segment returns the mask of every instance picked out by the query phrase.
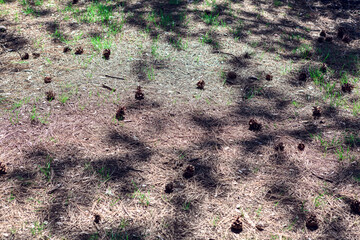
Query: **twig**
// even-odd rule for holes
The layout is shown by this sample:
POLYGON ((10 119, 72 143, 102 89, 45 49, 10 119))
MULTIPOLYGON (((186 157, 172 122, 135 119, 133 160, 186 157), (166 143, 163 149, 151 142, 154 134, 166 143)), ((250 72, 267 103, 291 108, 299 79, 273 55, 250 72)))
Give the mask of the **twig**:
POLYGON ((15 52, 18 53, 20 57, 21 58, 22 58, 21 54, 17 51, 15 52))
POLYGON ((126 207, 122 206, 124 211, 129 217, 133 218, 128 212, 125 208, 126 207))
POLYGON ((127 170, 130 171, 143 172, 142 170, 131 168, 133 167, 127 167, 127 170))
POLYGON ((187 161, 192 162, 200 160, 200 158, 194 158, 187 161))
POLYGON ((48 191, 47 194, 51 194, 61 187, 63 185, 61 184, 57 184, 57 185, 48 191))
POLYGON ((312 175, 313 175, 318 178, 325 181, 332 183, 335 181, 326 178, 318 175, 311 171, 312 175))
POLYGON ((115 89, 114 89, 104 84, 102 84, 102 87, 111 91, 115 92, 117 90, 115 89))
POLYGON ((255 228, 255 224, 254 223, 249 216, 246 211, 243 211, 243 214, 244 218, 248 223, 251 227, 255 228))
POLYGON ((54 175, 54 171, 52 167, 51 169, 51 175, 50 182, 52 182, 55 174, 54 175))
POLYGON ((228 55, 232 56, 237 60, 235 61, 241 62, 239 58, 233 54, 231 53, 223 52, 218 50, 214 50, 213 53, 219 53, 228 55))
POLYGON ((116 79, 125 80, 124 78, 115 76, 105 75, 104 74, 105 77, 112 78, 116 79))

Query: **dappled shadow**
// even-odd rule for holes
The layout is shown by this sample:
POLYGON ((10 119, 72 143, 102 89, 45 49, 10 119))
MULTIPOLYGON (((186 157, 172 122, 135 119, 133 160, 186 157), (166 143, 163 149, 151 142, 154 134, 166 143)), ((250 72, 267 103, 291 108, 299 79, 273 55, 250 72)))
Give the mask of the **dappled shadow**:
POLYGON ((27 169, 17 169, 9 173, 1 178, 5 178, 14 182, 16 187, 11 191, 11 193, 18 201, 22 202, 27 198, 32 195, 31 189, 36 189, 36 187, 33 181, 36 177, 37 173, 34 169, 30 169, 26 168, 27 169))
POLYGON ((131 73, 134 75, 138 82, 142 84, 149 83, 155 79, 155 70, 161 70, 169 68, 170 64, 168 60, 162 59, 157 59, 153 56, 149 56, 144 52, 141 59, 135 60, 131 63, 131 69, 132 67, 131 73))
MULTIPOLYGON (((194 181, 201 186, 202 189, 208 192, 213 192, 219 188, 226 191, 217 174, 215 168, 219 161, 218 156, 208 156, 205 158, 198 157, 195 153, 199 151, 196 147, 187 149, 181 151, 181 158, 173 164, 173 170, 178 171, 177 178, 176 182, 190 181, 194 181), (194 176, 187 179, 183 176, 184 169, 190 165, 194 167, 194 176)), ((202 142, 193 145, 198 145, 201 150, 205 148, 202 142)), ((207 146, 208 151, 215 151, 212 146, 207 146)))
POLYGON ((279 165, 281 165, 285 163, 289 160, 288 156, 284 153, 280 152, 272 154, 269 157, 269 161, 274 164, 279 165))
MULTIPOLYGON (((308 143, 312 140, 311 136, 326 131, 340 131, 347 127, 359 130, 358 121, 343 117, 338 109, 330 106, 325 106, 323 113, 324 118, 332 118, 336 123, 326 128, 314 121, 305 121, 303 116, 291 120, 287 111, 292 102, 282 90, 263 87, 267 82, 263 79, 264 71, 254 66, 252 60, 236 54, 221 52, 224 37, 215 28, 215 20, 227 24, 230 30, 224 35, 251 45, 254 49, 278 55, 284 59, 299 62, 311 59, 320 65, 323 61, 339 75, 338 66, 343 65, 342 70, 352 72, 357 69, 357 48, 348 49, 340 40, 322 44, 316 43, 310 53, 302 41, 311 40, 312 36, 294 20, 281 18, 278 22, 271 22, 259 13, 239 11, 239 18, 230 13, 230 7, 225 4, 215 5, 209 10, 186 11, 191 1, 141 1, 135 4, 124 2, 113 5, 112 9, 123 8, 125 13, 132 15, 127 18, 127 24, 147 33, 155 40, 159 34, 166 34, 165 40, 178 50, 185 50, 181 40, 186 37, 193 38, 216 49, 213 54, 229 56, 224 63, 225 68, 235 71, 238 75, 234 80, 226 80, 225 88, 237 87, 235 96, 239 101, 229 107, 219 106, 229 110, 231 117, 191 112, 186 118, 190 123, 185 127, 194 128, 198 135, 187 136, 186 148, 180 152, 185 156, 176 162, 171 155, 169 161, 173 166, 172 176, 176 182, 181 183, 181 192, 173 197, 168 204, 176 210, 163 218, 168 222, 168 228, 164 232, 167 237, 176 239, 195 238, 195 234, 191 228, 196 221, 202 206, 201 200, 189 198, 190 193, 184 188, 186 184, 200 186, 199 192, 231 199, 230 183, 236 185, 238 178, 246 183, 259 175, 255 173, 255 168, 260 167, 264 176, 271 180, 265 184, 265 201, 277 203, 289 213, 286 217, 290 222, 295 222, 296 229, 302 228, 306 217, 303 207, 303 200, 295 196, 299 176, 308 160, 298 163, 288 153, 272 152, 263 158, 263 150, 267 147, 280 135, 308 143), (223 159, 221 155, 227 144, 244 154, 232 162, 230 178, 217 169, 223 159), (225 128, 234 127, 234 122, 239 123, 236 135, 253 134, 234 143, 227 143, 227 136, 221 136, 225 128), (248 121, 253 118, 259 119, 264 129, 258 133, 248 132, 248 121), (204 25, 203 29, 189 34, 188 18, 204 25), (194 176, 185 179, 182 172, 189 164, 195 168, 194 176), (281 129, 278 133, 271 130, 275 124, 284 125, 289 129, 281 129), (255 68, 255 77, 244 70, 250 67, 255 68), (297 122, 299 127, 295 128, 288 122, 297 122), (255 39, 262 35, 270 37, 267 39, 255 39), (350 56, 343 56, 342 52, 347 52, 350 56), (326 58, 330 50, 332 57, 326 58), (216 194, 219 188, 223 194, 216 194), (280 40, 275 40, 281 33, 280 40)), ((77 204, 88 207, 92 204, 95 195, 93 187, 99 185, 116 184, 112 192, 125 197, 135 189, 133 180, 146 180, 143 169, 149 166, 150 176, 154 176, 163 165, 151 162, 154 156, 165 159, 167 152, 179 149, 177 144, 167 145, 165 140, 158 157, 152 140, 142 141, 150 132, 155 140, 164 131, 166 123, 173 115, 156 115, 155 111, 163 111, 163 105, 146 97, 141 101, 130 100, 125 106, 130 113, 141 114, 147 128, 141 128, 140 137, 123 130, 107 129, 100 141, 104 149, 95 156, 83 156, 81 152, 71 148, 61 154, 41 149, 30 152, 25 158, 39 168, 14 170, 7 175, 7 179, 15 179, 17 186, 12 192, 20 201, 26 198, 32 188, 32 182, 41 174, 41 189, 54 199, 38 213, 42 220, 48 221, 54 235, 62 232, 61 226, 56 224, 62 217, 67 216, 69 207, 77 204), (107 147, 117 150, 115 154, 107 154, 107 147), (150 110, 155 116, 146 122, 150 110), (70 196, 77 195, 70 203, 66 203, 70 196), (53 190, 58 184, 62 186, 53 190)), ((146 239, 145 230, 140 227, 131 226, 126 229, 115 229, 85 232, 71 229, 70 236, 76 239, 146 239)), ((149 83, 154 77, 154 69, 160 70, 171 67, 171 61, 159 60, 144 55, 131 63, 131 72, 139 83, 149 83)), ((344 184, 352 184, 357 186, 360 178, 359 166, 343 164, 330 181, 340 187, 344 184)), ((309 66, 304 64, 298 69, 292 70, 289 75, 285 75, 287 87, 307 87, 311 85, 311 81, 299 82, 298 72, 305 72, 309 75, 309 66)), ((323 235, 333 239, 337 231, 341 239, 346 239, 343 223, 339 220, 330 223, 323 235)), ((60 27, 57 22, 49 22, 46 26, 47 33, 68 39, 66 35, 57 34, 60 27)), ((360 146, 360 139, 349 137, 344 143, 351 151, 360 146)), ((85 34, 90 37, 102 36, 95 31, 85 34)), ((267 7, 275 14, 273 7, 275 3, 271 1, 267 7)), ((253 1, 258 7, 269 1, 253 1)), ((316 21, 316 16, 298 18, 316 21)), ((298 11, 290 8, 285 13, 298 11)), ((302 5, 301 11, 310 11, 302 5)), ((330 1, 319 1, 326 5, 330 1)), ((313 157, 310 152, 305 158, 313 157)), ((230 1, 235 4, 244 1, 230 1)), ((156 184, 163 183, 161 178, 156 184)))
POLYGON ((193 164, 195 168, 195 173, 196 177, 195 178, 198 183, 207 191, 215 191, 217 188, 221 188, 222 190, 226 190, 225 189, 223 185, 219 180, 217 174, 214 173, 215 170, 213 169, 215 164, 218 159, 212 158, 208 158, 210 159, 206 159, 206 161, 200 161, 193 164))
POLYGON ((127 134, 123 133, 120 133, 116 131, 112 131, 108 133, 106 140, 108 144, 119 147, 122 146, 129 151, 126 154, 126 159, 123 160, 128 163, 130 163, 126 160, 131 160, 131 162, 141 162, 149 160, 152 154, 151 148, 146 145, 146 144, 142 142, 135 136, 131 136, 127 134))
POLYGON ((206 114, 194 113, 190 116, 192 122, 197 126, 201 128, 204 132, 203 136, 200 137, 198 141, 194 143, 194 147, 186 150, 188 158, 193 159, 192 164, 195 168, 195 178, 203 187, 207 191, 214 191, 216 187, 221 187, 221 183, 218 178, 220 177, 216 174, 216 166, 219 160, 218 151, 222 149, 225 143, 222 139, 217 136, 222 130, 222 128, 228 124, 219 117, 214 117, 206 114), (192 155, 196 152, 200 150, 208 152, 208 157, 204 158, 198 158, 192 155))
POLYGON ((311 136, 308 131, 304 128, 303 129, 299 129, 289 130, 287 132, 288 135, 301 140, 306 142, 307 141, 311 141, 311 136))
POLYGON ((278 115, 271 112, 270 113, 270 109, 266 109, 266 107, 260 106, 253 106, 249 105, 246 101, 243 101, 233 108, 235 108, 233 113, 239 116, 246 117, 248 117, 250 121, 251 116, 252 117, 256 117, 263 118, 267 120, 273 120, 273 121, 281 119, 281 116, 278 115))
POLYGON ((260 134, 256 134, 252 139, 243 141, 241 143, 242 146, 244 146, 246 152, 256 153, 259 149, 273 141, 274 137, 272 134, 270 135, 262 133, 258 133, 260 134))
POLYGON ((70 37, 63 33, 63 32, 60 27, 59 23, 55 21, 45 22, 45 28, 47 32, 51 35, 52 39, 53 42, 58 43, 64 42, 69 39, 69 38, 70 37))
POLYGON ((353 239, 352 237, 348 236, 347 228, 346 224, 341 216, 332 216, 328 215, 328 216, 331 220, 330 221, 325 227, 323 234, 319 239, 323 240, 330 239, 341 239, 348 240, 353 239))
MULTIPOLYGON (((71 209, 75 207, 89 207, 94 199, 93 187, 100 183, 107 184, 115 183, 117 187, 113 189, 114 194, 127 194, 134 192, 132 179, 140 179, 142 170, 137 169, 137 163, 141 161, 146 161, 151 155, 149 148, 138 140, 132 138, 127 135, 121 135, 114 132, 109 134, 107 145, 124 146, 124 153, 114 156, 104 156, 88 158, 83 156, 79 149, 73 146, 57 146, 57 150, 52 150, 39 146, 30 147, 24 154, 24 161, 34 167, 30 168, 16 169, 3 176, 4 178, 13 181, 16 187, 13 187, 10 198, 16 199, 18 204, 25 204, 28 199, 36 200, 34 195, 34 191, 47 195, 50 199, 36 212, 39 223, 47 222, 46 227, 52 235, 60 234, 64 231, 63 227, 71 216, 71 209)), ((130 239, 142 239, 145 237, 144 232, 137 231, 132 231, 131 228, 127 228, 104 233, 100 232, 104 239, 113 239, 114 236, 126 236, 130 239)), ((66 233, 78 240, 82 231, 74 231, 66 233)), ((87 239, 91 234, 84 238, 87 239)))
POLYGON ((126 227, 126 229, 120 229, 122 228, 116 229, 117 228, 110 229, 105 232, 82 233, 79 231, 78 233, 74 232, 72 233, 72 237, 74 237, 74 239, 83 240, 101 239, 108 240, 112 240, 116 239, 123 240, 121 239, 132 240, 145 240, 147 236, 146 237, 146 232, 144 228, 144 230, 140 227, 133 227, 129 226, 131 227, 126 227))
POLYGON ((195 124, 199 126, 205 130, 210 132, 216 129, 218 129, 223 125, 224 125, 223 121, 217 118, 215 118, 211 116, 195 114, 192 116, 192 120, 193 120, 195 124))
POLYGON ((131 156, 128 156, 128 158, 119 158, 121 159, 110 157, 105 157, 101 159, 91 161, 89 167, 88 165, 88 170, 90 174, 95 172, 103 181, 116 181, 126 179, 129 175, 128 173, 131 171, 136 171, 140 172, 142 171, 136 169, 131 166, 131 162, 130 160, 131 156))
MULTIPOLYGON (((133 112, 140 111, 144 111, 152 109, 155 110, 160 108, 161 106, 161 104, 155 101, 153 101, 145 96, 146 97, 142 100, 131 100, 131 102, 127 103, 126 106, 127 112, 131 113, 133 112)), ((135 94, 135 91, 134 92, 135 94)))
POLYGON ((306 214, 303 207, 303 201, 295 196, 294 195, 292 184, 297 184, 295 183, 289 184, 289 179, 284 179, 280 178, 277 182, 270 184, 264 198, 267 201, 276 203, 277 207, 281 208, 288 212, 289 215, 287 217, 288 220, 295 229, 302 229, 306 218, 306 214))
POLYGON ((344 43, 339 39, 337 39, 335 34, 334 39, 331 43, 323 43, 321 44, 317 42, 314 44, 314 48, 320 59, 322 63, 323 62, 330 68, 335 70, 335 77, 341 77, 341 73, 348 72, 352 74, 356 73, 359 69, 358 63, 359 61, 359 57, 358 55, 359 49, 350 47, 345 43, 344 43))
POLYGON ((349 184, 354 184, 352 185, 359 186, 360 184, 360 166, 358 162, 354 161, 349 163, 339 165, 337 172, 333 173, 332 175, 327 178, 330 180, 334 183, 335 187, 334 188, 338 187, 336 186, 341 186, 349 184))
MULTIPOLYGON (((28 43, 29 43, 27 39, 14 32, 8 29, 4 32, 0 32, 0 45, 1 43, 0 52, 0 57, 6 53, 12 51, 19 51, 23 50, 28 43)), ((2 61, 1 60, 2 66, 0 67, 0 71, 8 70, 4 62, 2 61)), ((6 26, 11 24, 6 21, 2 21, 0 24, 6 26)))

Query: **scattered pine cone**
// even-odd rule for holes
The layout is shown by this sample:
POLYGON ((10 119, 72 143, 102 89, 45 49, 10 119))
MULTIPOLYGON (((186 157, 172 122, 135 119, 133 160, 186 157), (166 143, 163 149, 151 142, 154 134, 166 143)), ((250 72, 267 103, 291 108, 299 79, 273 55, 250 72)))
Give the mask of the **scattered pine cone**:
POLYGON ((185 170, 183 174, 184 177, 186 178, 190 178, 194 176, 195 174, 195 167, 192 165, 188 165, 185 170))
POLYGON ((343 92, 347 93, 351 93, 354 88, 354 85, 353 85, 349 83, 344 83, 341 87, 343 92))
POLYGON ((303 151, 305 149, 305 145, 303 143, 299 143, 298 148, 298 150, 303 151))
POLYGON ((21 60, 28 60, 29 58, 29 54, 27 53, 23 53, 25 54, 21 55, 21 60))
POLYGON ((306 222, 306 226, 309 230, 314 231, 318 229, 319 228, 319 224, 315 214, 311 214, 307 217, 306 222))
POLYGON ((99 224, 101 220, 101 216, 97 214, 95 214, 94 217, 94 223, 99 224))
POLYGON ((52 78, 48 76, 44 78, 44 83, 51 83, 52 79, 52 78))
POLYGON ((2 175, 7 173, 6 169, 6 165, 0 162, 0 175, 2 175))
POLYGON ((348 35, 344 35, 344 37, 342 39, 343 42, 349 44, 352 40, 348 35))
POLYGON ((326 73, 327 72, 327 68, 325 63, 323 63, 322 68, 321 66, 320 70, 322 73, 326 73))
POLYGON ((65 46, 63 50, 64 53, 70 52, 72 50, 69 46, 65 46))
POLYGON ((325 38, 323 37, 319 37, 317 41, 320 43, 323 43, 325 40, 325 38))
POLYGON ((83 54, 84 51, 82 47, 80 46, 75 49, 75 54, 77 55, 79 55, 83 54))
POLYGON ((278 151, 284 151, 284 148, 285 146, 283 142, 278 143, 275 147, 275 150, 278 151))
POLYGON ((345 28, 341 27, 338 29, 337 37, 340 39, 344 39, 343 38, 346 33, 346 32, 345 28))
POLYGON ((235 72, 231 71, 229 71, 227 75, 227 78, 233 80, 237 78, 237 74, 235 72))
POLYGON ((53 91, 50 91, 46 92, 46 99, 49 101, 51 101, 55 99, 55 93, 53 91))
POLYGON ((105 60, 109 60, 110 55, 111 53, 110 49, 104 49, 103 53, 103 57, 105 60))
POLYGON ((199 80, 197 84, 197 88, 203 90, 205 85, 205 84, 204 80, 199 80))
POLYGON ((333 38, 329 36, 325 38, 325 41, 328 42, 332 42, 333 40, 333 38))
POLYGON ((299 74, 299 81, 305 82, 307 79, 307 74, 303 72, 299 74))
POLYGON ((313 115, 314 119, 317 119, 321 117, 321 108, 319 106, 315 106, 314 108, 313 106, 313 115))
POLYGON ((34 53, 32 54, 34 59, 36 59, 40 57, 40 53, 34 53))
POLYGON ((232 223, 231 227, 231 231, 235 233, 239 233, 243 231, 243 227, 242 223, 240 219, 240 217, 237 217, 233 223, 232 223))
POLYGON ((171 182, 167 184, 166 183, 165 189, 165 193, 169 193, 168 194, 173 192, 173 190, 174 186, 172 182, 171 182))
POLYGON ((360 216, 360 201, 359 201, 355 199, 351 199, 350 202, 350 207, 352 212, 356 214, 359 214, 360 216))
POLYGON ((116 119, 120 121, 125 119, 124 114, 125 116, 125 113, 126 107, 119 107, 116 113, 116 119))
POLYGON ((136 91, 135 94, 135 98, 136 100, 140 100, 144 99, 144 94, 141 89, 141 86, 138 86, 136 91))
POLYGON ((254 131, 260 131, 262 127, 261 123, 258 123, 256 120, 252 119, 249 121, 249 130, 254 131))
POLYGON ((269 74, 266 75, 266 80, 269 81, 273 80, 273 76, 269 74))
POLYGON ((326 37, 327 34, 326 34, 325 30, 322 30, 320 33, 321 38, 322 37, 326 37))

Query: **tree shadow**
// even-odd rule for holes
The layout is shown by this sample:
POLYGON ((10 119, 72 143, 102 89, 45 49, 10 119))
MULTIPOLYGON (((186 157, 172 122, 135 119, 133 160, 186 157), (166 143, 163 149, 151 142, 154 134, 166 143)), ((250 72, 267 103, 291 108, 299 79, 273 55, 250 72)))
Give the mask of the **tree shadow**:
POLYGON ((107 230, 105 233, 94 232, 92 233, 85 233, 73 234, 74 239, 85 240, 99 239, 110 240, 120 240, 124 239, 129 240, 143 240, 147 239, 147 237, 145 232, 146 231, 141 229, 141 227, 126 227, 126 229, 120 229, 122 228, 117 229, 115 228, 107 230))
MULTIPOLYGON (((269 184, 267 193, 265 195, 265 200, 267 201, 276 203, 276 206, 285 210, 289 214, 287 218, 291 224, 291 225, 295 230, 303 228, 306 217, 305 212, 303 208, 303 201, 295 196, 292 190, 290 190, 294 187, 285 182, 290 180, 290 178, 286 180, 286 178, 281 177, 278 182, 273 183, 269 184)), ((296 184, 295 182, 291 184, 296 184)))
MULTIPOLYGON (((0 42, 2 47, 1 48, 0 56, 1 56, 9 51, 19 51, 23 49, 27 44, 28 46, 28 41, 25 37, 20 36, 14 32, 10 32, 8 29, 6 32, 0 32, 0 42)), ((0 69, 1 72, 8 70, 6 65, 2 67, 0 69)), ((9 23, 9 25, 11 24, 6 21, 1 24, 7 26, 9 23)))
POLYGON ((129 150, 126 154, 126 159, 127 157, 126 163, 132 163, 148 161, 152 155, 152 152, 150 147, 149 147, 144 143, 139 140, 134 136, 130 136, 130 135, 124 133, 120 133, 114 130, 109 132, 106 138, 107 143, 111 144, 111 145, 120 147, 121 146, 128 150, 129 150))
MULTIPOLYGON (((80 206, 89 207, 93 201, 94 196, 93 187, 98 184, 116 184, 115 194, 127 194, 135 191, 128 187, 133 185, 132 179, 141 177, 142 170, 137 169, 139 163, 148 160, 152 154, 151 150, 144 143, 125 134, 121 134, 115 131, 110 131, 106 143, 111 145, 124 148, 124 153, 113 156, 101 156, 98 158, 90 158, 82 156, 82 154, 76 147, 70 146, 63 146, 54 151, 48 149, 40 146, 31 147, 26 152, 24 159, 27 163, 36 166, 36 171, 34 168, 15 170, 5 175, 5 178, 15 182, 16 186, 11 192, 15 200, 21 204, 34 195, 34 191, 39 191, 49 196, 49 202, 37 210, 37 217, 41 223, 47 221, 47 227, 52 235, 62 234, 64 221, 70 218, 70 214, 69 210, 76 206, 80 206)), ((110 237, 126 236, 130 239, 142 239, 146 236, 139 231, 134 233, 130 228, 125 230, 116 230, 106 233, 100 233, 107 239, 114 239, 110 237)), ((83 231, 71 231, 70 235, 74 237, 79 240, 80 236, 75 236, 83 231)))

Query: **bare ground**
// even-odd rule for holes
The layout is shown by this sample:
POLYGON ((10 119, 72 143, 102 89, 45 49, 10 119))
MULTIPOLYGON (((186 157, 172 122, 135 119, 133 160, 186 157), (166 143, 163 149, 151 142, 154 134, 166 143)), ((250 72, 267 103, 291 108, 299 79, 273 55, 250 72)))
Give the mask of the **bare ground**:
POLYGON ((128 1, 103 3, 114 6, 114 17, 126 19, 121 31, 112 38, 110 59, 106 61, 90 42, 90 37, 106 35, 107 28, 101 23, 86 23, 75 18, 82 15, 92 2, 81 2, 73 6, 80 11, 74 15, 63 10, 72 3, 57 1, 45 2, 31 14, 23 14, 25 7, 18 2, 1 3, 0 24, 7 26, 7 32, 1 33, 0 74, 0 162, 6 166, 6 174, 0 175, 2 195, 0 199, 0 239, 325 239, 359 239, 359 216, 350 210, 349 199, 359 199, 360 167, 358 163, 360 154, 359 119, 355 111, 359 100, 359 33, 356 1, 248 1, 183 2, 176 4, 158 1, 128 1), (329 91, 315 83, 310 75, 310 68, 322 66, 323 61, 329 69, 323 78, 342 93, 339 99, 326 96, 329 91), (210 11, 226 24, 217 26, 206 24, 202 17, 210 11), (347 45, 336 37, 338 27, 345 27, 353 40, 347 45), (312 212, 319 221, 319 228, 311 232, 306 226, 306 220, 312 212), (344 72, 354 88, 350 95, 340 91, 344 72), (323 28, 334 38, 332 42, 319 43, 317 39, 323 28), (84 54, 62 53, 65 45, 84 48, 84 54), (244 229, 239 233, 231 232, 231 225, 239 215, 244 229), (161 24, 161 11, 174 19, 174 28, 161 24), (249 119, 254 119, 263 125, 261 131, 249 131, 249 119), (145 99, 140 101, 133 99, 137 85, 142 85, 145 99), (126 106, 125 120, 121 121, 114 119, 119 106, 126 106), (195 167, 194 177, 185 178, 183 173, 190 164, 195 167), (321 106, 321 117, 313 119, 313 106, 321 106), (55 91, 55 99, 50 102, 45 99, 46 91, 55 91), (299 72, 307 73, 307 82, 298 81, 299 72), (237 79, 226 79, 227 71, 235 71, 237 79), (196 89, 196 83, 205 80, 205 90, 196 89), (165 193, 165 185, 172 182, 173 192, 165 193), (152 13, 156 13, 158 26, 149 20, 152 13), (23 61, 18 56, 30 52, 30 59, 23 61), (44 76, 52 76, 51 84, 44 84, 44 76), (284 151, 274 149, 279 143, 283 143, 284 151), (306 145, 303 151, 298 150, 299 143, 306 145), (41 54, 39 58, 33 58, 33 51, 41 54), (59 40, 59 31, 67 41, 59 40), (273 76, 271 81, 266 80, 267 73, 273 76), (103 89, 103 84, 116 90, 103 89))

